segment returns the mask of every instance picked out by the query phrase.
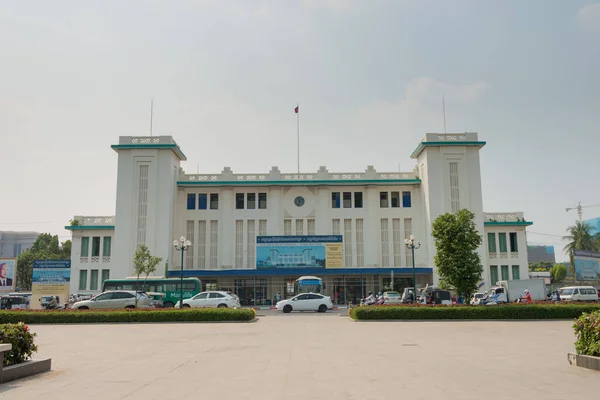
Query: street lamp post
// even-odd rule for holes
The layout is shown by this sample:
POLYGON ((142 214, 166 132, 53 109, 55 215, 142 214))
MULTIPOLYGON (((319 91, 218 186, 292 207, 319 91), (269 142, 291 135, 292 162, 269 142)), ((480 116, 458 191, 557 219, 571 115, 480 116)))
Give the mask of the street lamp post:
POLYGON ((410 235, 410 237, 406 239, 405 240, 405 246, 412 251, 413 281, 413 302, 416 302, 416 298, 417 294, 416 289, 416 280, 415 257, 415 249, 416 249, 420 248, 421 244, 422 243, 417 241, 415 244, 415 239, 414 235, 410 235))
POLYGON ((180 292, 180 300, 179 304, 181 309, 183 309, 183 278, 184 256, 184 252, 191 246, 191 242, 183 236, 178 240, 174 240, 173 245, 176 250, 181 252, 181 259, 180 292))

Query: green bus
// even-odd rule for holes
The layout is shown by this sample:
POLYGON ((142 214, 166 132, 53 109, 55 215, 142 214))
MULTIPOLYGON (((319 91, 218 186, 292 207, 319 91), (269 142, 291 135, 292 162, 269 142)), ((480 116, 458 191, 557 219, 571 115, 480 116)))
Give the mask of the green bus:
MULTIPOLYGON (((138 283, 138 278, 134 276, 121 279, 109 279, 104 281, 102 291, 117 290, 137 290, 141 291, 162 293, 164 294, 163 303, 165 308, 173 307, 180 299, 181 278, 169 278, 152 276, 144 277, 140 277, 138 283)), ((183 295, 184 299, 190 298, 201 292, 202 285, 200 280, 196 278, 183 278, 183 295)))

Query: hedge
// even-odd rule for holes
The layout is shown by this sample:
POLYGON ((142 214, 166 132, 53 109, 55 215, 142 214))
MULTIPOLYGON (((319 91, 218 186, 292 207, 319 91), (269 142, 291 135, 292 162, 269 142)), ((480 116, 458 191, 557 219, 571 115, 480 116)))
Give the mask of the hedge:
POLYGON ((528 319, 532 320, 553 319, 574 319, 587 312, 600 310, 600 305, 590 304, 510 304, 506 305, 484 306, 467 306, 463 305, 449 306, 364 306, 350 309, 350 317, 356 320, 511 320, 528 319))
POLYGON ((577 339, 575 343, 575 347, 578 355, 579 354, 600 357, 600 310, 588 313, 584 313, 575 321, 573 326, 577 339))
POLYGON ((12 350, 4 352, 3 362, 3 366, 8 366, 21 363, 29 360, 38 349, 34 341, 36 334, 30 331, 28 326, 21 322, 13 324, 6 324, 0 325, 0 344, 12 344, 12 350))
POLYGON ((15 311, 0 311, 0 324, 22 322, 29 324, 59 324, 63 323, 74 324, 80 323, 84 324, 93 323, 127 323, 150 322, 211 322, 234 321, 252 321, 255 317, 255 311, 251 309, 175 309, 153 310, 95 310, 35 311, 31 310, 15 311))

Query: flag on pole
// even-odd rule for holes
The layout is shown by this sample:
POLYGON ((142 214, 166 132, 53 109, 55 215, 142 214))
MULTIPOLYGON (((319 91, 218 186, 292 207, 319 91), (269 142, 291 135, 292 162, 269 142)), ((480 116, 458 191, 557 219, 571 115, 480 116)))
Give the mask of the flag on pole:
POLYGON ((299 113, 299 106, 298 106, 296 107, 295 108, 295 113, 299 113))

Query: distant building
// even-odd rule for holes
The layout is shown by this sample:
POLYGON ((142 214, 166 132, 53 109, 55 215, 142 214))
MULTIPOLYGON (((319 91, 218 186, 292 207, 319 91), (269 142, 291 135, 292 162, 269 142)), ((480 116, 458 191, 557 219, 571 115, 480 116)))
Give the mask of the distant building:
POLYGON ((17 258, 22 252, 31 247, 39 235, 39 232, 26 232, 0 231, 0 258, 17 258))
POLYGON ((554 246, 537 245, 533 246, 528 244, 528 263, 547 262, 556 263, 555 253, 554 246))
POLYGON ((599 234, 600 232, 600 217, 596 217, 598 218, 589 219, 584 221, 584 222, 592 227, 591 231, 592 235, 599 234))

